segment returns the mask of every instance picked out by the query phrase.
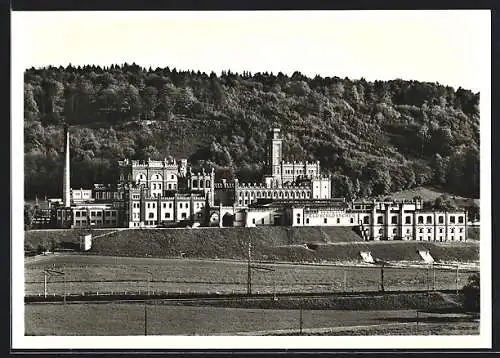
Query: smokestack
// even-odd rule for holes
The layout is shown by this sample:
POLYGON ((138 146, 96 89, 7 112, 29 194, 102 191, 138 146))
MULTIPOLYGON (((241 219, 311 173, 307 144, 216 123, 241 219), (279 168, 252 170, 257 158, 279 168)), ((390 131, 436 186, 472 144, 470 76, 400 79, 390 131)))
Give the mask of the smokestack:
POLYGON ((70 202, 70 144, 69 131, 68 126, 65 126, 64 132, 65 136, 65 162, 64 167, 63 190, 63 202, 65 207, 70 207, 71 203, 70 202))

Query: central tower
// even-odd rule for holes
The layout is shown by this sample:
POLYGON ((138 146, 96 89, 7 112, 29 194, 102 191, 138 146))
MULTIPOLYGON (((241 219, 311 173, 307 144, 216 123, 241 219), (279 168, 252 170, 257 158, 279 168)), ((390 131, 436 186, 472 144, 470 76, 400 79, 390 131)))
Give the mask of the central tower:
POLYGON ((283 141, 281 136, 281 132, 279 128, 273 128, 270 132, 270 141, 268 146, 269 150, 268 157, 268 163, 271 171, 270 175, 278 179, 281 178, 282 146, 283 141))

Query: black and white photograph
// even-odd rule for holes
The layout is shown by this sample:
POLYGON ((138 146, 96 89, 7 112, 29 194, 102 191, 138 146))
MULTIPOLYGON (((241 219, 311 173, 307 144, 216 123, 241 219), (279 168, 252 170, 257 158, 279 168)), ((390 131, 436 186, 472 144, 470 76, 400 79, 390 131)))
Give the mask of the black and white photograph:
POLYGON ((12 99, 13 227, 12 240, 13 344, 26 348, 491 348, 490 11, 484 10, 336 11, 160 11, 12 12, 12 99))

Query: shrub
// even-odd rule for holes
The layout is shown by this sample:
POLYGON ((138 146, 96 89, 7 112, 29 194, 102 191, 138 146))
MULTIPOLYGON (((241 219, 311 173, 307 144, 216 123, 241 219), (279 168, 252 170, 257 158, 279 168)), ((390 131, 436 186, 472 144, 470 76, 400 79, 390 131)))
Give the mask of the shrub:
POLYGON ((475 273, 470 276, 466 285, 464 286, 462 291, 464 300, 463 301, 463 307, 466 311, 475 312, 479 312, 480 308, 480 277, 479 273, 475 273))

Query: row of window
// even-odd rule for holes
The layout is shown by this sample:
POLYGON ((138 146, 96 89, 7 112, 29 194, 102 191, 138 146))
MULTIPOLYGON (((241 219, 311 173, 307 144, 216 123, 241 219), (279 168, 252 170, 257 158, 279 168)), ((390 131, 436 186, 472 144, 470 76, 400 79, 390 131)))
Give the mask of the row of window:
MULTIPOLYGON (((169 212, 164 213, 164 219, 170 219, 171 217, 171 213, 169 212)), ((150 212, 149 214, 148 212, 148 218, 151 219, 155 218, 155 213, 150 212)), ((181 214, 181 218, 184 219, 188 218, 187 217, 187 213, 186 212, 182 212, 181 214)), ((133 219, 137 219, 140 217, 139 214, 140 213, 133 213, 133 219)), ((201 213, 197 214, 200 215, 200 214, 201 213)))
MULTIPOLYGON (((90 216, 93 217, 102 217, 103 212, 101 211, 90 211, 90 216)), ((104 211, 104 216, 108 217, 113 216, 111 217, 115 217, 117 216, 117 212, 115 211, 104 211)), ((87 211, 75 211, 75 216, 78 217, 86 217, 87 215, 87 211)))
MULTIPOLYGON (((303 174, 305 173, 304 169, 296 168, 295 170, 295 174, 303 174)), ((294 170, 292 169, 285 169, 285 174, 294 174, 294 170)), ((314 174, 315 172, 314 168, 313 169, 308 170, 309 175, 310 174, 314 174)))
MULTIPOLYGON (((178 208, 183 209, 181 208, 189 209, 189 203, 179 203, 178 208)), ((170 209, 174 206, 173 205, 170 201, 170 203, 162 203, 162 207, 165 209, 167 208, 167 204, 170 209)), ((198 210, 204 207, 204 203, 197 202, 196 204, 195 202, 195 206, 198 210)), ((147 208, 154 209, 156 208, 156 203, 147 203, 147 208)), ((133 208, 140 208, 140 203, 136 202, 133 202, 132 205, 133 208)))
MULTIPOLYGON (((427 215, 425 220, 427 225, 428 224, 432 224, 433 222, 433 216, 431 215, 427 215)), ((424 216, 420 214, 417 218, 417 222, 420 224, 424 224, 424 216)), ((438 216, 438 223, 443 225, 444 221, 444 217, 445 216, 442 215, 438 216)), ((456 218, 454 215, 450 215, 449 218, 450 223, 454 224, 455 222, 456 224, 456 218)), ((458 223, 464 223, 464 216, 458 216, 458 223)))
MULTIPOLYGON (((156 190, 161 190, 163 186, 162 187, 162 183, 152 183, 151 185, 151 189, 156 190)), ((167 186, 168 190, 176 190, 177 188, 177 184, 175 183, 168 183, 167 186)), ((145 185, 145 183, 143 182, 138 182, 138 184, 142 184, 145 185)))
POLYGON ((121 197, 120 193, 116 192, 95 192, 95 199, 99 200, 114 199, 120 199, 121 197))
MULTIPOLYGON (((301 224, 300 213, 297 213, 297 224, 301 224)), ((328 223, 328 218, 324 217, 326 218, 323 218, 323 223, 326 224, 328 223)), ((340 224, 340 218, 336 218, 336 223, 339 224, 340 224)), ((350 223, 353 224, 354 224, 354 218, 350 218, 350 223)), ((306 218, 306 223, 309 223, 309 218, 306 218)))
MULTIPOLYGON (((450 233, 454 233, 455 232, 455 228, 450 228, 450 233)), ((432 229, 430 228, 428 228, 427 231, 427 233, 432 233, 432 229)), ((439 233, 443 233, 443 228, 439 228, 439 233)), ((419 233, 423 233, 423 228, 420 228, 419 231, 419 233)), ((459 228, 459 232, 461 233, 463 232, 463 228, 459 228)))
MULTIPOLYGON (((416 240, 423 241, 424 237, 425 236, 419 235, 416 240)), ((459 239, 457 240, 462 241, 464 239, 462 235, 456 237, 459 239)), ((432 239, 432 237, 431 236, 427 236, 427 241, 431 241, 432 239)), ((450 240, 453 241, 455 241, 455 236, 450 236, 450 240)), ((443 236, 439 236, 439 241, 443 241, 443 236)))
POLYGON ((204 180, 193 180, 192 183, 192 188, 202 188, 204 187, 204 183, 206 188, 210 188, 211 186, 211 181, 207 179, 205 183, 204 180), (198 184, 199 182, 199 186, 198 184))
MULTIPOLYGON (((116 219, 112 219, 108 220, 92 220, 91 219, 90 224, 101 225, 116 225, 117 222, 116 219)), ((74 225, 77 226, 88 226, 88 221, 86 220, 76 220, 74 225)))
POLYGON ((306 191, 301 191, 291 192, 285 191, 283 194, 283 191, 263 191, 262 193, 259 191, 254 194, 253 190, 249 192, 245 191, 247 192, 240 192, 239 195, 241 197, 250 197, 263 198, 282 197, 289 198, 287 197, 294 198, 305 198, 309 198, 310 196, 310 192, 306 191))
MULTIPOLYGON (((146 220, 145 223, 147 225, 156 225, 158 221, 154 220, 146 220)), ((182 219, 186 219, 187 218, 187 214, 186 213, 182 213, 181 215, 182 219)), ((165 213, 165 219, 170 219, 170 213, 165 213)), ((154 216, 150 215, 149 215, 148 219, 154 219, 154 216)), ((196 217, 201 218, 201 213, 198 213, 196 217)), ((133 226, 139 226, 139 223, 133 223, 133 226)), ((136 218, 135 214, 134 217, 135 218, 136 218)), ((138 219, 138 216, 137 217, 138 219)))
MULTIPOLYGON (((155 190, 161 190, 162 188, 162 184, 160 183, 152 183, 152 189, 155 190)), ((177 188, 177 184, 168 183, 167 188, 168 186, 168 190, 176 190, 177 188)))
MULTIPOLYGON (((381 228, 378 231, 379 234, 383 234, 385 229, 381 228)), ((397 234, 398 230, 397 228, 394 228, 392 231, 393 234, 397 234)), ((411 233, 411 229, 406 229, 406 234, 410 234, 411 233)), ((451 233, 455 233, 455 229, 451 227, 450 232, 451 233)), ((423 228, 420 228, 418 232, 421 233, 425 232, 424 231, 423 228)), ((439 228, 439 233, 443 233, 444 232, 443 228, 439 228)), ((428 228, 430 229, 427 229, 427 233, 432 233, 432 229, 428 228)), ((463 228, 459 228, 459 233, 463 233, 463 228)), ((366 232, 369 232, 369 230, 365 228, 366 232)))
MULTIPOLYGON (((457 216, 453 215, 449 215, 449 224, 453 224, 457 223, 457 219, 459 224, 464 224, 464 216, 462 215, 457 216)), ((426 224, 433 224, 433 215, 428 215, 425 220, 426 224)), ((380 214, 377 218, 377 224, 384 224, 384 216, 380 214)), ((424 216, 420 214, 417 218, 417 224, 424 224, 424 216)), ((398 224, 398 216, 391 216, 391 224, 398 224)), ((412 216, 405 216, 405 224, 412 224, 412 216)), ((370 217, 366 215, 363 219, 363 224, 370 224, 370 217)), ((438 224, 444 224, 444 216, 439 214, 438 219, 438 224)))
MULTIPOLYGON (((183 208, 189 209, 189 203, 179 203, 178 207, 182 209, 183 208)), ((151 208, 155 209, 156 207, 156 203, 147 203, 147 208, 151 208)), ((172 208, 172 203, 168 203, 168 208, 172 208)), ((163 208, 165 208, 167 207, 167 203, 163 203, 163 208)))
MULTIPOLYGON (((136 181, 138 182, 142 181, 143 182, 147 181, 147 179, 145 175, 141 173, 142 174, 137 175, 136 177, 136 181)), ((162 181, 162 177, 160 174, 156 174, 152 176, 150 180, 153 181, 162 181)), ((175 175, 173 174, 170 175, 171 180, 175 180, 175 175)))
POLYGON ((91 197, 91 193, 89 192, 85 192, 82 194, 78 192, 72 192, 71 194, 73 199, 74 199, 90 198, 91 197))

